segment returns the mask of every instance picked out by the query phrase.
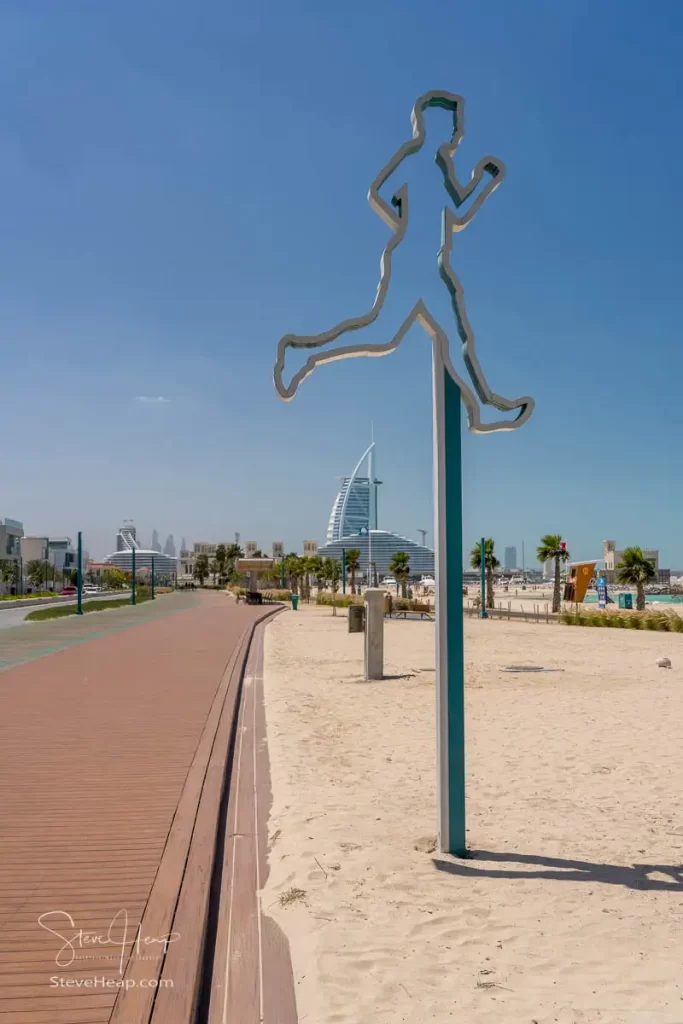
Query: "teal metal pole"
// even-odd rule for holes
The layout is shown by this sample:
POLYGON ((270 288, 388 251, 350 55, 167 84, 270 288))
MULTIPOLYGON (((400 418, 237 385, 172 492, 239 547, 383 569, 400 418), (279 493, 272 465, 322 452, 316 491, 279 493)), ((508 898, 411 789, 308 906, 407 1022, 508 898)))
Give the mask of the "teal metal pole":
POLYGON ((281 577, 280 581, 281 589, 285 590, 285 575, 284 556, 281 561, 281 577))
POLYGON ((485 538, 481 538, 480 547, 480 554, 481 590, 480 618, 488 618, 488 614, 486 608, 486 543, 485 538))
POLYGON ((344 595, 346 592, 346 552, 344 548, 342 550, 341 566, 342 564, 342 591, 344 595))
POLYGON ((136 605, 136 560, 135 549, 133 546, 132 551, 132 582, 131 601, 131 605, 136 605))
MULTIPOLYGON (((441 744, 446 747, 440 757, 442 763, 440 787, 447 795, 444 802, 443 792, 439 799, 442 805, 441 832, 442 848, 457 856, 466 856, 465 744, 464 655, 462 581, 463 552, 462 535, 461 403, 460 390, 441 362, 436 369, 443 373, 443 430, 436 442, 443 450, 438 462, 443 468, 443 502, 439 501, 440 514, 445 522, 438 526, 439 544, 441 551, 440 561, 445 561, 445 604, 439 601, 437 606, 439 675, 438 686, 445 699, 440 702, 439 717, 445 719, 440 726, 441 744)), ((438 404, 436 414, 440 418, 438 404)))
POLYGON ((82 566, 82 534, 80 530, 78 533, 77 552, 77 615, 83 615, 82 604, 82 585, 83 581, 82 566))
POLYGON ((155 564, 154 557, 152 557, 151 564, 151 599, 155 601, 155 564))

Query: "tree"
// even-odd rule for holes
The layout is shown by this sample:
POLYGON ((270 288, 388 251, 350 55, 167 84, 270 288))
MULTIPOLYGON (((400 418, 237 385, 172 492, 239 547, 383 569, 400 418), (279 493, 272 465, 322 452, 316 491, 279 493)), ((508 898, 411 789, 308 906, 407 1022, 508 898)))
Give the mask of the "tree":
POLYGON ((398 551, 392 557, 389 567, 390 572, 394 575, 397 581, 401 585, 402 597, 406 598, 407 592, 406 588, 410 567, 410 559, 408 554, 398 551))
POLYGON ((244 557, 244 550, 236 543, 229 545, 226 551, 226 572, 228 576, 232 576, 235 572, 235 564, 236 560, 244 557))
POLYGON ((112 590, 122 589, 128 585, 128 578, 127 574, 120 570, 113 567, 110 569, 104 570, 101 575, 101 583, 104 588, 112 590))
MULTIPOLYGON (((493 576, 494 570, 498 568, 500 564, 494 553, 494 546, 495 542, 492 538, 485 540, 485 561, 486 583, 486 607, 491 610, 495 607, 493 587, 493 576)), ((479 543, 473 547, 470 557, 470 564, 473 569, 481 569, 481 544, 479 543)))
POLYGON ((640 547, 628 547, 623 551, 621 560, 616 567, 616 578, 619 583, 637 587, 637 595, 636 608, 640 611, 645 610, 646 605, 644 588, 646 583, 652 580, 656 575, 654 563, 644 557, 640 547))
POLYGON ((216 549, 215 556, 215 561, 218 566, 218 572, 222 583, 226 572, 227 552, 226 546, 223 544, 219 544, 216 549))
POLYGON ((345 557, 346 569, 350 576, 351 593, 356 595, 356 574, 359 570, 361 553, 359 549, 354 548, 346 551, 345 557))
POLYGON ((304 573, 304 560, 295 553, 291 553, 285 556, 284 562, 285 574, 288 579, 291 592, 295 594, 299 594, 301 580, 304 573))
POLYGON ((315 556, 308 556, 300 559, 302 575, 302 596, 306 601, 310 601, 311 581, 311 576, 316 574, 318 571, 320 559, 315 556))
POLYGON ((209 566, 209 571, 213 577, 214 585, 218 584, 217 583, 218 577, 220 573, 220 565, 215 557, 211 562, 209 566))
POLYGON ((560 563, 568 560, 570 555, 566 547, 566 543, 562 541, 561 535, 543 535, 540 545, 537 549, 537 560, 543 564, 550 559, 554 559, 554 584, 552 606, 552 612, 559 612, 560 608, 561 585, 560 568, 560 563))
POLYGON ((204 582, 210 571, 208 556, 205 554, 201 554, 197 556, 194 568, 194 577, 198 579, 202 587, 204 582))
POLYGON ((7 587, 13 588, 16 586, 18 578, 18 568, 16 560, 3 560, 0 564, 0 568, 3 584, 7 587))
POLYGON ((26 573, 29 584, 33 587, 39 589, 43 584, 47 582, 49 572, 51 567, 49 562, 39 559, 31 559, 26 566, 26 573))
POLYGON ((333 615, 336 615, 336 605, 335 600, 341 578, 341 564, 339 560, 332 558, 324 558, 321 569, 324 579, 330 584, 333 600, 333 615))

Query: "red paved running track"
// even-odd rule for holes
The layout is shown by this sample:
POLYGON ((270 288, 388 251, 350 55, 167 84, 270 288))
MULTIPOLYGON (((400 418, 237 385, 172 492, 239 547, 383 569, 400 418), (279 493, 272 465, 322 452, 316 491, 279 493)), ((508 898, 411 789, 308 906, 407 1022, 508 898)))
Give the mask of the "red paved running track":
MULTIPOLYGON (((118 990, 105 984, 119 980, 156 875, 183 788, 228 663, 248 627, 264 613, 261 609, 235 605, 222 594, 205 594, 199 606, 55 653, 0 673, 0 1024, 94 1024, 109 1021, 118 990), (97 977, 98 987, 75 986, 97 977)), ((144 943, 139 955, 157 959, 163 950, 156 944, 144 943)))

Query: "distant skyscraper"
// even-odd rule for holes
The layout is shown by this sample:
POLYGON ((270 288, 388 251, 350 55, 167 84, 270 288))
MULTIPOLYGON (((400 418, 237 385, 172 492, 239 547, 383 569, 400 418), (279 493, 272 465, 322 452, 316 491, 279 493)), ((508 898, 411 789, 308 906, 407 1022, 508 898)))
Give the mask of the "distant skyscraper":
POLYGON ((327 530, 327 543, 335 542, 344 537, 358 534, 360 530, 377 529, 378 486, 382 483, 375 476, 374 454, 375 444, 373 440, 370 445, 363 454, 350 477, 343 477, 341 487, 333 506, 327 530), (359 476, 361 466, 367 459, 367 476, 359 476))
MULTIPOLYGON (((375 467, 375 444, 373 440, 361 457, 351 475, 342 478, 341 486, 333 505, 327 529, 327 543, 317 550, 318 555, 341 560, 343 550, 357 549, 360 553, 361 572, 367 578, 379 578, 388 573, 393 555, 401 552, 409 556, 410 574, 414 579, 423 574, 432 576, 435 570, 434 552, 424 545, 394 533, 377 529, 377 494, 381 481, 377 479, 375 467), (367 466, 366 475, 360 476, 361 468, 365 462, 367 466)), ((309 544, 313 547, 311 554, 316 553, 316 542, 304 541, 304 556, 309 555, 309 544)))
POLYGON ((153 530, 151 545, 151 550, 161 553, 162 550, 160 542, 158 533, 156 529, 153 530))
POLYGON ((176 552, 173 535, 169 535, 165 543, 164 547, 163 552, 167 555, 174 558, 176 556, 176 552))
POLYGON ((116 548, 117 552, 128 551, 133 547, 138 548, 136 537, 136 528, 131 520, 125 520, 117 535, 116 542, 116 548))
POLYGON ((513 570, 517 568, 517 551, 515 546, 505 547, 504 562, 504 566, 506 570, 513 570))
POLYGON ((187 546, 187 542, 185 537, 182 537, 181 542, 181 551, 186 550, 188 550, 187 546))

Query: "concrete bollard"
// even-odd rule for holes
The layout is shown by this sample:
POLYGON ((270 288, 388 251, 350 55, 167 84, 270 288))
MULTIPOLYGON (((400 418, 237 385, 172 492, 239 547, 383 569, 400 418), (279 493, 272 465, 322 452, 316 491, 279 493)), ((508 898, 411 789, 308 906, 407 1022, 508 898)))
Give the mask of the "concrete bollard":
POLYGON ((383 640, 384 618, 384 605, 385 591, 378 588, 369 588, 364 592, 365 615, 365 679, 383 679, 383 640))

